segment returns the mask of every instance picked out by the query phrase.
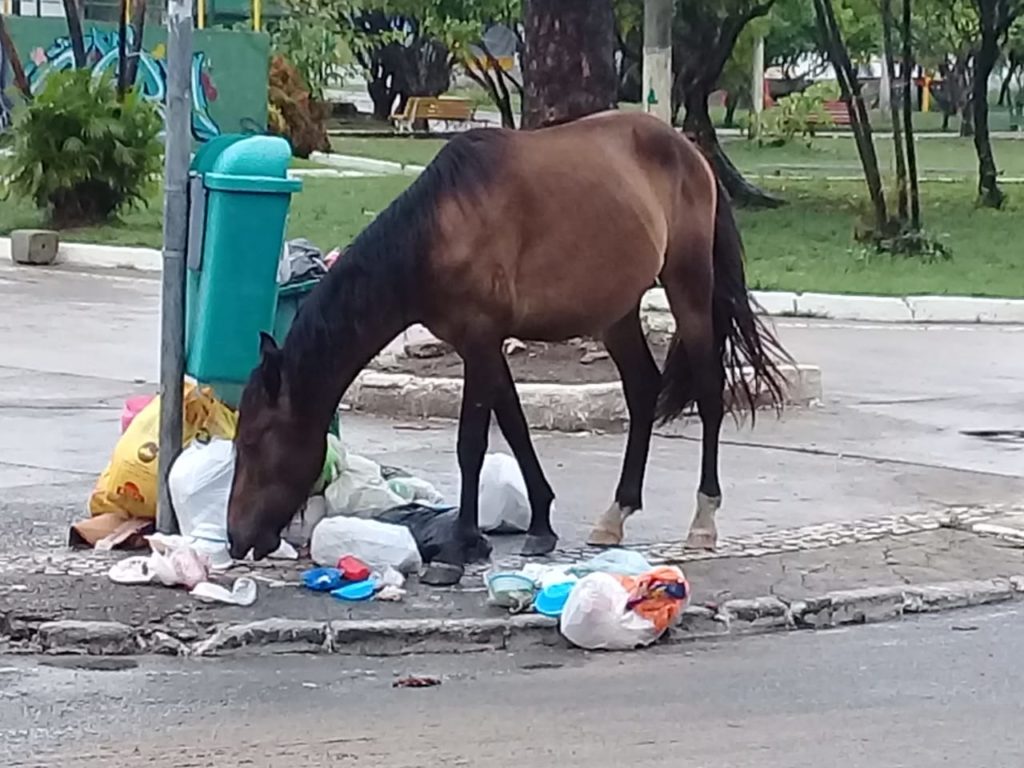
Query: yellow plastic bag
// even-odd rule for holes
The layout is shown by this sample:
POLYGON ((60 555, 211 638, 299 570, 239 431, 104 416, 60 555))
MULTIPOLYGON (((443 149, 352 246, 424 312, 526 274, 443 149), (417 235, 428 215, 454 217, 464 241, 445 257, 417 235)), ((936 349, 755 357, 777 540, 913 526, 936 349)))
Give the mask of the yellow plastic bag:
MULTIPOLYGON (((158 481, 158 451, 160 400, 157 396, 133 420, 118 442, 111 460, 102 473, 89 499, 89 514, 96 516, 112 512, 121 512, 135 517, 154 518, 156 514, 158 481)), ((214 397, 209 389, 186 383, 183 394, 183 445, 187 446, 197 435, 234 439, 237 423, 237 414, 214 397)))

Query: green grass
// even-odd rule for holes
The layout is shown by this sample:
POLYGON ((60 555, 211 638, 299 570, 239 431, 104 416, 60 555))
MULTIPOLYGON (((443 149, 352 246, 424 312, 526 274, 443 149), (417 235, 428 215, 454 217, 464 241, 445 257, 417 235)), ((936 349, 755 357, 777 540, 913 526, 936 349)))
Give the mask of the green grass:
POLYGON ((446 143, 445 139, 417 138, 368 138, 346 136, 332 138, 332 146, 335 153, 387 160, 404 164, 413 164, 424 165, 430 162, 446 143))
MULTIPOLYGON (((961 153, 967 155, 962 167, 968 178, 957 184, 925 184, 922 189, 924 225, 929 234, 940 238, 953 252, 953 260, 928 263, 912 258, 883 256, 864 249, 853 240, 854 229, 866 206, 863 182, 800 181, 782 178, 768 178, 763 184, 789 203, 778 210, 738 212, 748 252, 748 270, 751 286, 761 289, 899 295, 929 293, 941 294, 1024 297, 1024 270, 1020 270, 1019 243, 1024 242, 1024 187, 1007 185, 1008 209, 997 212, 974 207, 974 184, 969 179, 974 156, 964 147, 930 139, 936 143, 928 162, 950 170, 961 153)), ((303 191, 292 200, 288 237, 307 237, 325 250, 347 243, 411 182, 410 175, 351 179, 305 178, 303 191)), ((122 221, 108 226, 61 233, 64 240, 159 247, 161 243, 161 190, 153 190, 150 208, 128 212, 122 221)), ((742 141, 729 145, 730 152, 746 172, 808 160, 846 163, 848 150, 838 140, 807 150, 797 147, 759 149, 742 141)), ((434 140, 342 139, 343 152, 423 163, 444 144, 434 140)), ((0 235, 16 229, 42 226, 42 216, 25 202, 9 201, 0 204, 0 235)), ((999 142, 996 149, 1003 167, 1009 163, 1024 170, 1024 143, 999 142)))
MULTIPOLYGON (((338 245, 345 245, 381 210, 409 184, 410 176, 344 179, 306 178, 303 182, 303 191, 294 197, 290 210, 288 236, 293 237, 306 237, 326 251, 338 245)), ((105 243, 114 245, 160 247, 162 243, 162 191, 154 190, 150 197, 150 207, 127 212, 121 221, 104 226, 65 231, 60 234, 65 241, 105 243)), ((43 216, 30 205, 22 201, 8 201, 0 204, 0 235, 5 235, 14 229, 44 227, 43 216)))
MULTIPOLYGON (((781 147, 761 147, 757 143, 741 139, 725 140, 724 145, 727 153, 734 163, 745 172, 766 175, 860 176, 862 172, 854 141, 849 138, 819 138, 813 140, 809 146, 803 142, 795 141, 781 147)), ((972 178, 977 174, 977 159, 972 140, 957 138, 935 138, 916 141, 919 173, 923 176, 972 178)), ((994 140, 993 145, 998 167, 1005 176, 1024 178, 1024 140, 994 140)), ((893 166, 893 141, 887 138, 877 138, 875 144, 881 166, 884 170, 893 166)))
POLYGON ((879 254, 859 246, 853 239, 853 229, 867 207, 863 182, 772 181, 765 185, 788 201, 785 207, 768 211, 740 210, 739 218, 747 250, 749 281, 752 287, 764 290, 812 291, 890 295, 933 294, 1024 297, 1024 270, 1020 270, 1020 242, 1024 241, 1024 206, 1020 197, 1014 194, 1004 211, 976 208, 972 184, 933 184, 923 187, 923 223, 928 233, 950 247, 953 259, 928 263, 909 257, 879 254))

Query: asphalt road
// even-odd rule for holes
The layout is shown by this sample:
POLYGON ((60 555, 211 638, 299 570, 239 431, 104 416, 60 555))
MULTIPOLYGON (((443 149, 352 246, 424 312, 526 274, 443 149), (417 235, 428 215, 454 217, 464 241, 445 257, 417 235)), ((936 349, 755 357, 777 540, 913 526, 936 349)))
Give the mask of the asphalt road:
POLYGON ((1020 664, 1024 619, 1021 608, 1004 608, 843 630, 770 636, 613 655, 557 651, 523 654, 475 654, 376 660, 338 657, 283 657, 204 662, 189 660, 127 660, 128 669, 101 671, 67 668, 67 659, 0 658, 0 749, 6 766, 106 766, 190 767, 235 765, 290 768, 355 765, 397 768, 447 765, 587 768, 676 765, 731 768, 931 768, 945 765, 984 768, 1018 768, 1024 753, 1024 665, 1020 664), (391 682, 406 674, 435 675, 444 681, 439 687, 420 690, 394 689, 391 682))

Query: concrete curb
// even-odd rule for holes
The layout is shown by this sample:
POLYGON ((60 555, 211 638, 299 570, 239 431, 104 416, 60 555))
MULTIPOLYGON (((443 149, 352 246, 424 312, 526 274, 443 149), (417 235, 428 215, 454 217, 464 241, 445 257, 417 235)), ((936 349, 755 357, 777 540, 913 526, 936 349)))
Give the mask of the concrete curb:
POLYGON ((426 167, 418 164, 405 164, 397 162, 344 154, 315 152, 310 155, 310 161, 339 168, 375 174, 402 174, 419 175, 426 167))
MULTIPOLYGON (((279 618, 215 626, 208 637, 198 640, 179 639, 168 633, 114 622, 53 621, 41 623, 20 650, 53 654, 123 655, 156 654, 202 657, 222 657, 245 653, 305 653, 373 656, 486 651, 513 651, 545 647, 569 647, 557 630, 557 620, 535 615, 474 619, 427 619, 331 622, 279 618)), ((660 643, 670 645, 695 640, 747 636, 786 631, 822 629, 894 620, 912 615, 941 612, 1020 599, 1024 590, 1024 576, 1002 579, 948 582, 910 586, 858 588, 787 602, 775 596, 731 600, 714 607, 690 607, 660 643)))
MULTIPOLYGON (((620 383, 615 381, 604 383, 573 384, 553 383, 517 383, 517 389, 528 424, 533 429, 569 432, 599 430, 617 430, 628 422, 628 414, 620 383)), ((458 378, 422 377, 409 374, 363 371, 347 392, 343 401, 354 409, 367 412, 412 418, 459 418, 463 381, 458 378)), ((814 366, 782 366, 787 404, 801 406, 814 404, 822 399, 821 370, 814 366)))
MULTIPOLYGON (((837 294, 753 291, 753 295, 767 315, 782 317, 808 317, 841 321, 860 321, 890 323, 1024 324, 1024 299, 977 298, 962 296, 922 296, 902 297, 862 296, 837 294)), ((162 267, 161 252, 157 249, 60 242, 56 264, 94 268, 124 268, 158 273, 162 267)), ((651 331, 672 332, 674 324, 663 289, 655 288, 646 293, 642 304, 645 323, 651 331)), ((325 155, 321 162, 329 162, 328 158, 343 158, 354 165, 333 164, 368 173, 382 172, 382 164, 407 172, 417 172, 418 166, 346 156, 325 155)), ((0 258, 10 259, 10 238, 0 238, 0 258)))

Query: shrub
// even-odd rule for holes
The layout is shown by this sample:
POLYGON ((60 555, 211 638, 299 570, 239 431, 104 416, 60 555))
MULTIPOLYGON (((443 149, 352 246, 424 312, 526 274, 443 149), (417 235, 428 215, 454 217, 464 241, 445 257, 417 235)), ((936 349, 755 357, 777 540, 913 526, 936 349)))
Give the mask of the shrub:
POLYGON ((778 100, 776 106, 763 114, 759 138, 761 142, 778 146, 788 143, 798 136, 808 138, 812 138, 817 130, 832 126, 834 122, 825 107, 825 102, 836 100, 839 96, 837 88, 833 83, 820 82, 812 85, 803 91, 793 93, 778 100))
POLYGON ((5 197, 13 194, 33 201, 56 227, 71 227, 106 222, 127 206, 147 203, 146 193, 161 170, 162 147, 158 137, 163 124, 157 108, 144 100, 136 89, 119 101, 111 76, 95 77, 87 69, 51 72, 33 101, 21 109, 14 120, 11 154, 5 159, 3 171, 5 197))
POLYGON ((271 61, 269 83, 268 127, 270 131, 288 139, 296 157, 307 158, 313 151, 330 151, 330 142, 326 131, 327 105, 313 99, 295 67, 282 56, 276 54, 271 61))

